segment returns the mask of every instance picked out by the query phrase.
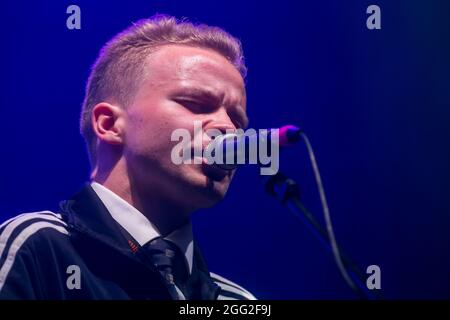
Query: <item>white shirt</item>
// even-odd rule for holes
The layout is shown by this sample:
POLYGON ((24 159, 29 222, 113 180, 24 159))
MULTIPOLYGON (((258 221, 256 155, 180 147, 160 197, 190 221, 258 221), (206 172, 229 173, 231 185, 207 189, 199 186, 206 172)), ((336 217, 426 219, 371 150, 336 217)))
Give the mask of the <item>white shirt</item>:
MULTIPOLYGON (((98 183, 92 181, 91 186, 105 206, 115 221, 121 225, 141 246, 161 235, 155 226, 138 210, 109 189, 98 183)), ((189 273, 192 273, 193 255, 193 244, 192 223, 188 224, 176 230, 164 238, 170 240, 178 246, 184 254, 189 268, 189 273)), ((228 280, 215 274, 211 273, 212 278, 221 288, 223 292, 229 292, 240 295, 244 299, 256 300, 254 296, 243 288, 228 280)), ((186 300, 185 296, 177 286, 175 286, 180 300, 186 300)), ((228 296, 219 295, 218 300, 224 300, 235 299, 228 296)))
MULTIPOLYGON (((110 213, 114 220, 118 223, 142 246, 148 242, 158 237, 161 237, 161 235, 155 226, 138 210, 109 189, 96 182, 92 182, 91 185, 94 190, 110 213)), ((185 256, 190 273, 192 272, 193 256, 193 243, 192 224, 189 223, 165 237, 165 239, 169 240, 178 246, 185 256)))

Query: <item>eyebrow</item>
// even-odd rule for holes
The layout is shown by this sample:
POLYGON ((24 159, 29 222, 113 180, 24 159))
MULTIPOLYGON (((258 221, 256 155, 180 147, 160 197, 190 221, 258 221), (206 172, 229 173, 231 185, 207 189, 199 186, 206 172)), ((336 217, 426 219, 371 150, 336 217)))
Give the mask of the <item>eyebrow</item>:
POLYGON ((225 94, 218 94, 213 90, 204 88, 192 87, 183 87, 185 88, 180 88, 175 94, 175 96, 191 96, 195 98, 205 99, 211 102, 217 103, 222 101, 223 99, 223 95, 225 94))

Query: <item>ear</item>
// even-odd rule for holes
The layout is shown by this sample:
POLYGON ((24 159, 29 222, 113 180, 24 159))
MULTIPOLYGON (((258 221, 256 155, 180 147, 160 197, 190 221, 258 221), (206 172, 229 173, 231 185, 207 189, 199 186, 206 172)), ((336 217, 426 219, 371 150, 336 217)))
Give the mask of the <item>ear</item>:
POLYGON ((109 144, 119 145, 123 143, 124 135, 124 117, 125 113, 123 111, 119 106, 104 102, 102 102, 96 105, 95 105, 92 111, 92 126, 95 133, 98 139, 105 142, 109 144))

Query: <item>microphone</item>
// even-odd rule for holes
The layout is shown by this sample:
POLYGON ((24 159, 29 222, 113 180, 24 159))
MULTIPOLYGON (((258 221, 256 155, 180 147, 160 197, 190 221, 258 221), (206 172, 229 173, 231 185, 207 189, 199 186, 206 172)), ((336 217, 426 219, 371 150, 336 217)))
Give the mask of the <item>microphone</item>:
POLYGON ((279 131, 279 143, 280 147, 286 147, 291 146, 301 140, 300 139, 300 138, 302 131, 300 128, 293 125, 286 125, 278 129, 279 131))
POLYGON ((204 154, 209 164, 214 165, 225 170, 234 170, 238 165, 245 164, 258 164, 264 167, 274 160, 278 161, 279 149, 291 146, 299 141, 302 130, 294 125, 286 125, 280 128, 270 129, 260 129, 258 133, 253 129, 249 129, 245 132, 240 134, 234 133, 228 133, 218 136, 207 145, 204 154))

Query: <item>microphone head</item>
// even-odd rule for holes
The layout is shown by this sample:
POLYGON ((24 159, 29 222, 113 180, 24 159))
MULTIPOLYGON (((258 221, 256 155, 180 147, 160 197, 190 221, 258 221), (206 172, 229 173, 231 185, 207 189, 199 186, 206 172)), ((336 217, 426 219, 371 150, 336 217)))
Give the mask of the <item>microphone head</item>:
POLYGON ((287 125, 277 129, 266 130, 267 135, 262 135, 257 133, 247 134, 226 133, 217 137, 207 145, 205 152, 213 158, 214 158, 212 164, 224 170, 233 170, 240 164, 245 164, 250 157, 251 159, 250 150, 252 150, 257 153, 256 157, 258 158, 255 163, 259 163, 259 157, 258 148, 265 145, 268 148, 274 147, 275 141, 272 139, 274 135, 278 135, 278 139, 277 147, 285 147, 292 146, 300 140, 300 136, 302 132, 300 128, 293 125, 287 125), (238 161, 238 159, 245 160, 242 162, 238 161), (251 148, 252 144, 256 148, 251 148))
POLYGON ((302 132, 302 131, 299 127, 292 125, 286 125, 280 128, 279 129, 279 146, 281 147, 285 147, 290 146, 296 143, 300 140, 300 136, 302 132))

